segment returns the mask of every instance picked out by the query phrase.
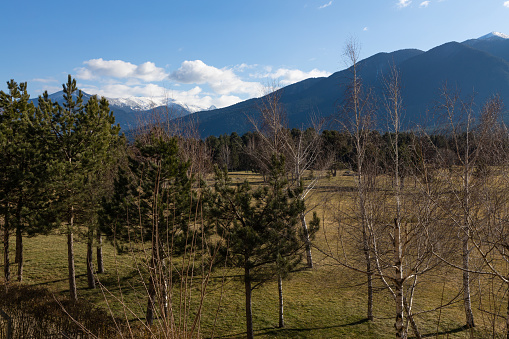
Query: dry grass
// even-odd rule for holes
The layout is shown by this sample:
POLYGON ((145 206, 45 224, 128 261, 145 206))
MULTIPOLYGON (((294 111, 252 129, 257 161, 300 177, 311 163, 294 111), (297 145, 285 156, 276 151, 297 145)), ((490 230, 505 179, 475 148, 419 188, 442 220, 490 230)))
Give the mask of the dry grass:
MULTIPOLYGON (((286 329, 278 329, 277 282, 269 282, 253 292, 253 307, 255 336, 262 338, 393 338, 393 301, 381 283, 377 283, 375 297, 375 318, 373 322, 366 321, 366 295, 365 280, 363 275, 340 266, 315 248, 313 252, 316 267, 311 270, 302 268, 284 282, 285 312, 286 329)), ((442 309, 417 315, 416 320, 423 335, 435 338, 476 338, 491 337, 490 320, 488 313, 479 311, 479 300, 485 308, 495 309, 503 306, 507 297, 495 282, 484 278, 473 282, 477 286, 474 309, 478 327, 472 332, 463 328, 464 316, 461 300, 457 297, 461 284, 461 272, 445 268, 421 279, 415 300, 414 313, 434 309, 452 300, 452 304, 442 309), (497 292, 497 299, 490 297, 490 291, 497 292)), ((143 320, 146 303, 146 295, 138 270, 129 254, 117 255, 111 244, 104 242, 105 273, 97 276, 106 289, 88 290, 85 265, 86 242, 78 240, 75 246, 77 280, 79 296, 103 307, 110 307, 115 315, 122 317, 123 307, 115 298, 122 298, 135 314, 127 317, 132 322, 143 320)), ((200 330, 204 337, 227 338, 245 337, 244 294, 242 278, 239 271, 217 267, 208 283, 200 330)), ((67 273, 66 240, 64 235, 56 233, 25 239, 25 284, 44 286, 57 294, 66 294, 68 290, 67 273)), ((334 243, 335 224, 330 214, 335 208, 352 209, 354 177, 339 173, 337 177, 325 178, 319 182, 318 190, 309 200, 310 205, 317 204, 316 210, 323 222, 321 229, 316 236, 315 245, 322 249, 327 246, 326 237, 332 247, 334 243)), ((262 183, 262 177, 252 173, 232 173, 233 181, 240 182, 247 179, 255 184, 262 183)), ((191 289, 190 316, 196 303, 201 280, 197 276, 191 289)), ((500 322, 495 332, 501 332, 503 324, 500 322)), ((175 286, 174 292, 177 296, 180 286, 175 286)))

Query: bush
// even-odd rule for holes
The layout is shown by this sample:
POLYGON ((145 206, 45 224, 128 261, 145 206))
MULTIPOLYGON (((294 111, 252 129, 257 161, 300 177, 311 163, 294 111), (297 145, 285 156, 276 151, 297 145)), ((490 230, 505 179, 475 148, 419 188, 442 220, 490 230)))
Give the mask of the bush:
MULTIPOLYGON (((68 300, 60 300, 45 288, 16 284, 8 286, 0 284, 0 308, 11 318, 13 338, 41 338, 54 337, 87 338, 99 337, 106 338, 116 337, 122 329, 117 326, 122 326, 122 321, 113 319, 107 312, 83 300, 74 301, 68 300)), ((0 326, 6 326, 5 320, 0 326)))

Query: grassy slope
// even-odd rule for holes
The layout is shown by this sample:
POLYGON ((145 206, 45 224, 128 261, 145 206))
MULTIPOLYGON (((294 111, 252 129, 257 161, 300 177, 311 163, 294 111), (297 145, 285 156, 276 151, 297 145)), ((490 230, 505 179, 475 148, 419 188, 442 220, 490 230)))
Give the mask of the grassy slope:
MULTIPOLYGON (((375 295, 375 322, 365 321, 365 287, 362 275, 336 265, 314 249, 316 268, 312 270, 302 270, 291 275, 290 279, 284 282, 285 311, 286 329, 278 329, 277 298, 277 282, 270 282, 253 292, 253 304, 255 335, 262 338, 393 338, 393 302, 388 292, 380 288, 375 295)), ((237 271, 229 269, 217 269, 209 283, 203 311, 201 332, 207 337, 234 338, 245 336, 243 283, 237 271)), ((56 293, 65 295, 68 289, 67 280, 66 240, 64 235, 53 234, 46 236, 39 236, 25 240, 25 284, 46 286, 56 293)), ((146 303, 143 286, 138 279, 138 274, 129 255, 117 256, 109 243, 104 244, 106 274, 99 277, 109 291, 118 296, 120 289, 116 281, 120 281, 123 297, 141 319, 146 303)), ((442 310, 438 326, 439 312, 435 311, 418 316, 417 321, 422 333, 434 337, 438 327, 439 338, 470 338, 470 332, 461 328, 464 320, 462 303, 458 302, 442 310)), ((415 312, 436 307, 453 297, 459 290, 461 274, 453 271, 445 276, 431 276, 421 281, 416 297, 415 312), (441 297, 444 288, 443 302, 441 297)), ((86 243, 78 241, 75 245, 77 280, 80 297, 103 306, 107 305, 101 289, 87 290, 85 263, 86 243)), ((338 177, 324 184, 321 194, 327 191, 326 186, 352 186, 352 177, 338 177)), ((331 232, 334 226, 327 219, 315 242, 319 246, 325 246, 324 231, 331 232)), ((118 316, 123 308, 109 295, 106 300, 118 316)), ((478 325, 486 324, 486 315, 476 311, 478 325)), ((474 337, 485 337, 489 333, 477 328, 474 337)), ((260 179, 240 174, 236 178, 255 180, 260 179)), ((198 292, 195 286, 192 299, 196 300, 198 292)), ((134 315, 129 315, 129 319, 134 319, 134 315)))

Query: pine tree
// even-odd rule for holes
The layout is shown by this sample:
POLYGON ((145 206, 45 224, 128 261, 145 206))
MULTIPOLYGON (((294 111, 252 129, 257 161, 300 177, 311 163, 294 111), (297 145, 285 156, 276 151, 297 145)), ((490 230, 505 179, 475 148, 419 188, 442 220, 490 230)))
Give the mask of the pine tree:
POLYGON ((50 200, 46 191, 49 172, 47 167, 48 149, 46 140, 47 132, 47 125, 30 101, 26 83, 18 84, 12 80, 7 83, 8 87, 8 94, 0 90, 0 207, 4 220, 4 274, 6 282, 10 279, 9 264, 9 235, 12 228, 16 232, 16 256, 15 261, 18 265, 17 280, 21 282, 23 275, 23 234, 33 234, 46 231, 52 219, 47 213, 50 200))
POLYGON ((254 190, 247 181, 237 186, 233 186, 226 170, 220 170, 216 168, 216 181, 210 210, 211 222, 216 225, 217 233, 223 240, 224 245, 222 249, 223 257, 229 265, 244 269, 244 277, 246 308, 246 326, 248 338, 253 338, 253 330, 251 300, 252 290, 263 283, 277 276, 282 278, 286 272, 301 261, 301 251, 302 243, 299 233, 298 218, 304 207, 303 201, 297 198, 299 192, 288 188, 288 184, 284 176, 284 157, 273 156, 270 168, 269 184, 254 190))
POLYGON ((131 153, 128 169, 119 168, 114 184, 114 192, 110 198, 104 200, 101 221, 101 230, 121 248, 121 242, 143 241, 151 242, 151 256, 148 267, 149 275, 146 321, 150 326, 154 320, 156 300, 161 304, 163 317, 170 317, 171 308, 167 302, 171 287, 168 277, 172 275, 165 263, 174 256, 187 252, 196 251, 197 242, 206 239, 208 234, 207 229, 197 228, 191 229, 190 225, 195 221, 195 215, 199 201, 196 192, 192 186, 195 181, 193 176, 188 174, 190 163, 180 160, 176 138, 157 137, 152 134, 145 138, 145 143, 138 141, 131 153))
POLYGON ((46 114, 51 123, 55 160, 53 164, 53 169, 57 177, 55 189, 58 193, 58 200, 60 204, 60 211, 67 221, 68 265, 70 296, 72 300, 77 300, 74 258, 74 238, 75 226, 87 219, 83 217, 87 209, 87 189, 109 156, 110 147, 118 140, 119 127, 114 125, 114 115, 110 112, 107 100, 103 98, 99 100, 94 95, 85 106, 82 91, 77 89, 76 80, 69 75, 67 83, 63 84, 64 100, 63 105, 51 102, 46 92, 39 100, 39 109, 46 114))

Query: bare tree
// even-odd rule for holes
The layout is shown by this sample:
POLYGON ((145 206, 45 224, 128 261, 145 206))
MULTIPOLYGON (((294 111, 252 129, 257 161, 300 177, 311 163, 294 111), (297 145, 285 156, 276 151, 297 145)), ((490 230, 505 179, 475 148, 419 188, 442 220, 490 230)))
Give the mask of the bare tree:
MULTIPOLYGON (((452 166, 447 166, 448 170, 443 172, 442 180, 448 187, 448 199, 443 202, 442 209, 451 211, 447 220, 458 230, 458 240, 461 245, 461 258, 462 284, 466 326, 470 328, 475 327, 474 317, 471 302, 471 272, 476 271, 471 262, 471 246, 472 230, 477 226, 473 224, 475 211, 479 202, 478 197, 480 187, 476 181, 475 171, 481 163, 483 152, 483 147, 490 132, 485 128, 475 128, 478 126, 475 109, 474 98, 470 97, 466 100, 461 99, 458 91, 451 91, 445 83, 441 90, 442 101, 437 108, 443 115, 446 121, 443 125, 445 129, 442 133, 448 135, 450 142, 450 153, 454 155, 452 166)), ((444 164, 449 161, 445 158, 441 160, 444 164)))
MULTIPOLYGON (((389 70, 389 75, 384 80, 385 91, 384 102, 388 122, 389 156, 386 169, 393 176, 386 185, 387 196, 382 199, 385 206, 382 219, 376 223, 372 233, 374 259, 378 273, 395 301, 395 326, 397 338, 406 338, 408 330, 405 320, 405 311, 407 320, 411 325, 417 338, 421 337, 419 331, 412 314, 413 299, 418 277, 434 266, 432 250, 429 239, 424 236, 432 227, 430 221, 434 208, 428 196, 404 191, 401 179, 402 162, 399 139, 402 128, 403 118, 403 102, 401 94, 401 78, 398 70, 393 65, 389 70)), ((429 187, 425 181, 420 184, 425 189, 429 187)))
POLYGON ((357 208, 356 217, 359 221, 362 238, 361 237, 363 251, 365 259, 368 295, 367 306, 367 318, 373 321, 373 271, 371 253, 371 242, 368 222, 370 211, 367 210, 368 207, 367 202, 369 186, 373 183, 372 177, 373 171, 367 171, 374 168, 367 164, 366 152, 370 143, 370 133, 374 125, 375 103, 371 90, 365 88, 359 74, 359 65, 360 47, 356 41, 352 39, 346 45, 344 52, 344 56, 349 65, 350 77, 345 92, 345 102, 341 109, 339 122, 343 127, 345 131, 349 133, 354 143, 355 152, 357 208))
MULTIPOLYGON (((458 193, 453 195, 457 202, 457 212, 450 217, 456 220, 455 224, 462 232, 463 265, 450 264, 463 272, 464 286, 469 282, 465 279, 471 274, 478 274, 496 279, 505 287, 505 292, 509 286, 509 274, 507 270, 509 241, 507 241, 509 228, 507 211, 509 207, 509 195, 507 179, 507 151, 508 141, 506 128, 501 122, 503 106, 499 97, 495 96, 487 100, 481 109, 478 122, 468 132, 462 141, 464 143, 462 157, 458 157, 461 168, 455 175, 461 179, 462 186, 458 193), (471 266, 470 257, 464 254, 472 254, 481 261, 477 266, 471 266)), ((509 304, 507 304, 505 317, 506 335, 509 339, 509 304)), ((495 312, 488 312, 493 315, 491 327, 495 328, 496 318, 500 317, 499 311, 494 306, 495 312)), ((467 325, 473 326, 473 316, 469 325, 469 315, 467 311, 467 325)), ((465 312, 469 306, 465 301, 465 312)))

